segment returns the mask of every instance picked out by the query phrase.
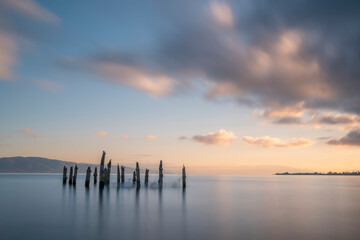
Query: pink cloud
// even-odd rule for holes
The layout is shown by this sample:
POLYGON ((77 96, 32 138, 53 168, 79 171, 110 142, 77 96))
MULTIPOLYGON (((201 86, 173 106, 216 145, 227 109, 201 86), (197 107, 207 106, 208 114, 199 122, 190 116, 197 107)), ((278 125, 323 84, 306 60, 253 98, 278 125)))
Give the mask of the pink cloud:
POLYGON ((144 139, 152 141, 153 140, 158 140, 158 137, 154 135, 149 135, 144 137, 146 138, 144 139))
POLYGON ((277 138, 273 138, 268 136, 259 137, 255 137, 245 136, 243 139, 243 141, 250 145, 256 145, 262 147, 268 148, 269 147, 301 147, 306 146, 312 144, 312 141, 307 139, 301 138, 294 138, 290 140, 282 140, 277 138))
POLYGON ((105 136, 109 134, 105 131, 99 131, 94 134, 96 136, 105 136))
POLYGON ((192 136, 194 137, 192 139, 197 142, 202 143, 206 145, 215 145, 222 146, 229 145, 232 141, 237 139, 233 132, 224 130, 225 129, 222 129, 215 133, 211 132, 210 132, 206 134, 192 136))

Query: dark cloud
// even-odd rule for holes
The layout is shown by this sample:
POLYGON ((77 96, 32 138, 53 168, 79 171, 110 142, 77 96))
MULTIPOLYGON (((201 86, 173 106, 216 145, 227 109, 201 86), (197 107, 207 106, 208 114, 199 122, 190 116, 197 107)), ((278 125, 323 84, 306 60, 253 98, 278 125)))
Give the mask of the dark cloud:
POLYGON ((331 145, 343 145, 356 146, 360 146, 360 129, 355 129, 357 130, 350 131, 347 135, 342 137, 338 139, 331 139, 330 141, 326 142, 331 145))
MULTIPOLYGON (((114 64, 130 66, 136 70, 147 69, 143 74, 152 73, 152 77, 165 76, 171 79, 171 84, 166 85, 166 93, 173 92, 180 83, 187 83, 204 79, 209 88, 207 96, 213 98, 230 97, 239 103, 262 108, 278 108, 302 104, 305 109, 329 109, 347 112, 360 113, 360 82, 358 78, 360 74, 360 16, 358 12, 360 5, 359 1, 340 1, 332 0, 306 1, 300 0, 278 1, 253 0, 255 1, 229 1, 224 9, 230 9, 231 17, 225 17, 217 12, 216 6, 211 5, 212 1, 197 2, 183 1, 175 6, 167 1, 157 8, 157 14, 162 15, 167 21, 167 27, 159 31, 154 46, 143 53, 118 51, 107 51, 99 53, 89 59, 93 64, 114 64)), ((293 117, 277 120, 281 123, 299 122, 293 117)), ((123 72, 119 72, 115 78, 122 79, 123 72)))

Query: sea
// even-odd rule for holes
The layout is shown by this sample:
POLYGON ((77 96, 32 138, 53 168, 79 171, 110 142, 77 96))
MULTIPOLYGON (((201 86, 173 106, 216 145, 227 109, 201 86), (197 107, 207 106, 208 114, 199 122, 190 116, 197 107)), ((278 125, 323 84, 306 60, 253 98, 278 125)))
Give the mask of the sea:
POLYGON ((343 240, 360 239, 360 177, 356 176, 207 176, 188 175, 186 189, 182 188, 180 175, 164 175, 164 185, 159 189, 156 175, 150 175, 150 183, 146 187, 142 182, 139 188, 132 184, 131 175, 127 175, 125 184, 117 184, 116 175, 112 175, 110 185, 101 190, 92 180, 89 188, 85 188, 85 175, 79 174, 76 186, 62 185, 62 174, 0 174, 0 239, 38 240, 47 239, 76 240, 105 239, 158 239, 175 240, 180 239, 215 240, 232 239, 257 240, 290 239, 343 240))

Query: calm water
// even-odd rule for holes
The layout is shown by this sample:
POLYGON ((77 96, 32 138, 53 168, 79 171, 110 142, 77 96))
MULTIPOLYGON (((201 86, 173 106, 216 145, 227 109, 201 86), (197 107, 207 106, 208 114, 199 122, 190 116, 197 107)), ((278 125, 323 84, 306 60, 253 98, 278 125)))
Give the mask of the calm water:
MULTIPOLYGON (((116 183, 116 176, 112 176, 112 183, 102 191, 92 184, 88 191, 84 186, 84 175, 79 175, 77 187, 63 186, 61 175, 51 174, 0 174, 0 239, 150 239, 360 239, 360 177, 340 176, 241 176, 233 177, 211 176, 188 176, 188 189, 184 193, 180 186, 180 177, 165 175, 165 185, 161 191, 156 188, 155 175, 150 178, 151 185, 147 188, 142 186, 138 192, 130 182, 119 188, 116 183)), ((126 180, 130 181, 131 176, 127 176, 126 180)))

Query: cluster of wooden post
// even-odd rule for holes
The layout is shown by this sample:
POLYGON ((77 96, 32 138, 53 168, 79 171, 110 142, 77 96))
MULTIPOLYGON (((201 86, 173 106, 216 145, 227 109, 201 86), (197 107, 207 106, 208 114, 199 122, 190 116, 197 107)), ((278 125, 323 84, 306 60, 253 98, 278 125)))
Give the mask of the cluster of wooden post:
MULTIPOLYGON (((76 164, 74 170, 75 168, 74 175, 73 173, 73 169, 72 165, 70 168, 69 179, 69 183, 70 185, 74 185, 74 186, 76 185, 77 173, 78 168, 76 164)), ((66 184, 67 178, 67 168, 68 167, 64 166, 63 171, 63 184, 66 184)))
MULTIPOLYGON (((103 152, 100 165, 100 174, 99 172, 100 181, 99 188, 103 188, 105 184, 110 184, 111 164, 111 158, 107 165, 107 168, 104 167, 105 161, 105 156, 106 154, 104 150, 103 152)), ((119 163, 117 166, 117 183, 125 183, 125 167, 122 165, 120 169, 119 163)), ((133 174, 133 183, 136 183, 138 188, 140 187, 140 169, 139 164, 140 163, 136 162, 136 168, 133 174)), ((78 168, 75 164, 74 173, 73 175, 73 166, 70 167, 69 182, 70 185, 76 185, 77 173, 78 168)), ((162 160, 160 160, 158 186, 162 188, 163 182, 163 169, 162 160)), ((91 173, 92 172, 90 167, 88 167, 86 173, 85 182, 85 186, 89 188, 91 173)), ((183 164, 182 173, 182 187, 186 189, 186 172, 185 167, 183 164)), ((67 178, 67 168, 68 167, 64 166, 63 171, 63 184, 66 184, 67 178)), ((145 169, 145 184, 147 185, 149 181, 149 169, 145 169)), ((97 168, 96 166, 93 174, 94 178, 94 184, 98 183, 97 182, 97 168)))

